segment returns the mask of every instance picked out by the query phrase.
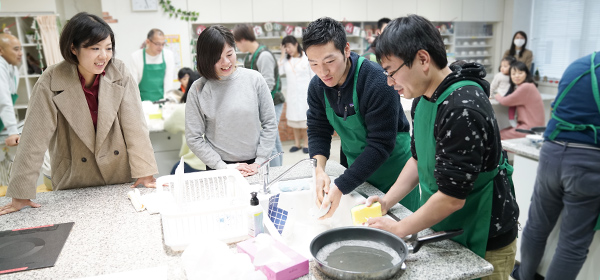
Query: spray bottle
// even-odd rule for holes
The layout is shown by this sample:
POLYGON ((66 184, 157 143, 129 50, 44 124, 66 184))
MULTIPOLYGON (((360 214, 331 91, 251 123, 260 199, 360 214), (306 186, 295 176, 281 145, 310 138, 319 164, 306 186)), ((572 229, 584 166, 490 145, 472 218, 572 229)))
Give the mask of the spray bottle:
POLYGON ((252 237, 256 237, 259 233, 264 233, 263 220, 263 208, 259 205, 259 201, 257 197, 257 192, 251 192, 250 206, 248 210, 248 221, 249 229, 248 234, 252 237))

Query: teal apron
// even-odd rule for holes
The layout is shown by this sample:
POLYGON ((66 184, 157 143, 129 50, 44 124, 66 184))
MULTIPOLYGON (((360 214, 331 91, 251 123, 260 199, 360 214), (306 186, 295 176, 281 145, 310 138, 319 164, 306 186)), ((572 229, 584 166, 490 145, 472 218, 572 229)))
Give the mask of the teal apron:
MULTIPOLYGON (((325 99, 327 119, 334 129, 340 135, 342 149, 347 158, 349 165, 352 165, 356 158, 364 151, 368 132, 359 111, 359 103, 357 95, 356 86, 360 67, 365 58, 360 56, 354 76, 353 98, 354 108, 356 113, 351 116, 347 116, 345 121, 343 117, 338 117, 331 107, 325 93, 325 99)), ((407 161, 411 157, 410 146, 410 136, 408 132, 398 132, 394 149, 387 160, 366 180, 368 182, 383 192, 386 193, 395 182, 407 161)), ((399 202, 404 206, 413 212, 417 210, 419 206, 419 191, 416 187, 403 199, 399 202)))
MULTIPOLYGON (((11 96, 13 107, 14 105, 15 104, 18 97, 18 94, 16 93, 12 93, 11 96)), ((0 131, 2 131, 5 127, 5 126, 1 119, 0 120, 0 131)), ((15 90, 16 88, 17 82, 16 80, 16 76, 15 78, 15 90)))
MULTIPOLYGON (((493 193, 493 180, 502 168, 508 171, 509 179, 512 183, 511 175, 513 170, 505 158, 501 156, 500 165, 493 170, 479 173, 478 177, 474 183, 474 188, 469 194, 462 209, 455 212, 431 228, 436 231, 440 231, 463 228, 464 233, 451 239, 468 248, 481 257, 485 257, 490 225, 493 193)), ((414 136, 418 162, 418 172, 421 191, 421 206, 439 189, 434 176, 436 145, 434 134, 435 121, 438 107, 445 99, 457 89, 464 86, 473 85, 481 88, 478 84, 472 81, 461 81, 454 84, 445 90, 435 103, 430 102, 422 97, 417 106, 414 118, 414 136)))
MULTIPOLYGON (((253 53, 251 60, 250 69, 254 70, 258 70, 254 68, 254 64, 260 52, 266 46, 262 45, 253 53)), ((280 83, 280 77, 281 76, 277 75, 276 85, 274 86, 272 91, 271 92, 272 98, 274 98, 280 83)))
MULTIPOLYGON (((555 103, 553 109, 558 107, 561 102, 568 93, 573 86, 584 76, 590 73, 591 77, 592 87, 592 91, 599 113, 600 111, 600 97, 598 85, 598 82, 595 71, 596 68, 600 67, 600 64, 594 65, 594 61, 596 53, 595 51, 591 56, 591 63, 590 70, 583 73, 571 82, 565 89, 561 94, 555 103)), ((550 132, 549 140, 553 140, 559 135, 561 131, 582 131, 587 129, 591 129, 594 133, 595 140, 595 144, 597 144, 597 132, 600 128, 600 126, 595 126, 592 124, 573 124, 566 121, 562 119, 555 114, 556 110, 552 110, 552 118, 558 121, 554 130, 550 132)), ((600 230, 600 217, 599 215, 596 225, 594 229, 596 230, 600 230)))
POLYGON ((146 51, 144 48, 143 53, 143 60, 144 66, 143 70, 142 79, 139 84, 139 88, 141 96, 141 100, 144 101, 148 100, 151 101, 156 101, 162 99, 164 96, 164 81, 166 69, 166 65, 164 57, 164 52, 161 52, 163 62, 160 64, 146 64, 146 51))

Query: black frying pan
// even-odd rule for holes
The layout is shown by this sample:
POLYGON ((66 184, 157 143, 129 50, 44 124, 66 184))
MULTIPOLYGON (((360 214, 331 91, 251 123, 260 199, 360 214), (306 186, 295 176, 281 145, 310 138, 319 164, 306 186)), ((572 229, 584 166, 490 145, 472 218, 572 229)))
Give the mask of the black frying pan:
POLYGON ((516 128, 515 130, 518 132, 528 134, 533 134, 542 135, 545 131, 546 127, 532 127, 532 128, 528 130, 526 129, 522 129, 516 128))
MULTIPOLYGON (((414 253, 420 249, 422 245, 447 239, 457 236, 463 233, 462 229, 436 233, 416 239, 409 245, 401 238, 389 232, 373 228, 362 226, 356 226, 354 227, 344 227, 332 229, 324 232, 315 237, 310 244, 310 251, 316 262, 317 268, 326 275, 335 279, 388 279, 398 273, 410 251, 414 253), (356 250, 352 253, 351 260, 345 259, 346 263, 341 266, 355 268, 349 269, 340 268, 334 262, 331 257, 328 257, 332 263, 327 264, 325 260, 317 258, 319 251, 329 244, 344 241, 372 241, 391 249, 398 253, 400 260, 399 262, 386 267, 379 266, 377 261, 373 264, 369 264, 368 260, 372 260, 377 257, 367 250, 356 250)), ((328 255, 334 257, 335 251, 328 255)))

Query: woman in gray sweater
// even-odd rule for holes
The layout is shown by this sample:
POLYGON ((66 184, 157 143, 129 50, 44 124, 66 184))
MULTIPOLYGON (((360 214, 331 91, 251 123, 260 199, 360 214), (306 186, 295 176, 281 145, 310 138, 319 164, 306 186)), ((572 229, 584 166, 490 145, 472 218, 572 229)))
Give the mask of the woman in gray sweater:
POLYGON ((267 84, 259 72, 236 67, 235 41, 231 32, 222 26, 216 25, 208 28, 201 33, 197 42, 197 68, 202 77, 193 84, 189 91, 186 107, 186 139, 189 147, 199 159, 206 164, 207 170, 227 168, 227 164, 237 163, 237 169, 245 176, 253 175, 257 172, 259 164, 263 163, 267 159, 274 147, 277 125, 273 103, 267 84))

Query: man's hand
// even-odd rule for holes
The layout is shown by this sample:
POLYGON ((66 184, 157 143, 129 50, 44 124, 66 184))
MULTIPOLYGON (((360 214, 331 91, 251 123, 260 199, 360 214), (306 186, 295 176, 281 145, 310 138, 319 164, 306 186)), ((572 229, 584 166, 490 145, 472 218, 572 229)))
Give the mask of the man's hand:
POLYGON ((4 206, 0 207, 0 215, 2 215, 18 211, 22 209, 23 207, 28 206, 35 208, 37 208, 41 207, 41 205, 33 202, 29 199, 20 199, 12 198, 12 202, 11 203, 4 206))
POLYGON ((323 208, 325 208, 330 204, 332 205, 331 206, 329 210, 325 215, 318 219, 323 220, 329 218, 333 216, 338 207, 340 202, 343 195, 343 194, 334 183, 333 185, 326 190, 324 191, 327 193, 327 197, 326 197, 324 202, 322 205, 323 208))
POLYGON ((329 190, 329 186, 331 182, 330 178, 321 167, 317 167, 315 172, 316 176, 316 184, 317 202, 316 200, 317 208, 321 206, 323 202, 324 194, 329 190))
POLYGON ((8 136, 5 140, 5 144, 8 146, 16 146, 19 144, 20 138, 20 134, 15 134, 8 136))
POLYGON ((133 185, 132 184, 131 188, 134 188, 139 185, 142 184, 146 187, 149 188, 155 188, 156 186, 156 179, 153 177, 155 176, 149 175, 151 176, 142 177, 137 179, 133 185))

